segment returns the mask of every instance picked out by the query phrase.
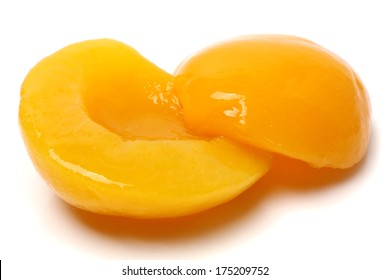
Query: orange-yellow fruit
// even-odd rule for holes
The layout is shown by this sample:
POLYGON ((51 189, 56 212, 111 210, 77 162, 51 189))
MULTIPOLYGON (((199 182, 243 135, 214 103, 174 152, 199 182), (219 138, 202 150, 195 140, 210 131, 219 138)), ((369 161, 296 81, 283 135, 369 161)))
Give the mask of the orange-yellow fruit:
POLYGON ((269 169, 270 157, 249 147, 241 146, 221 137, 202 138, 190 132, 183 126, 181 109, 172 91, 173 77, 148 61, 130 47, 117 41, 104 39, 88 41, 69 46, 40 61, 29 73, 22 85, 19 118, 22 133, 29 153, 38 170, 60 197, 72 205, 97 213, 132 216, 145 218, 179 216, 201 211, 232 199, 251 185, 269 169))
POLYGON ((183 111, 185 123, 188 127, 198 133, 209 135, 221 135, 242 143, 305 161, 314 166, 321 167, 347 168, 358 162, 364 155, 367 147, 370 129, 370 110, 367 92, 359 78, 348 64, 336 55, 316 44, 305 39, 289 36, 264 35, 243 37, 211 46, 189 58, 177 69, 175 86, 183 111))

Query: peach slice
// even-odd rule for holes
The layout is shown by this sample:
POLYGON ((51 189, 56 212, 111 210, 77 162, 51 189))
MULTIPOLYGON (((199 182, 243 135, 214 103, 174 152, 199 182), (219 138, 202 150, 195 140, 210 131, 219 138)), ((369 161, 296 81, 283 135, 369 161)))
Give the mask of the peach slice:
POLYGON ((186 126, 198 133, 209 135, 222 135, 242 143, 304 161, 315 167, 347 168, 357 163, 366 152, 370 130, 370 108, 368 95, 360 79, 348 64, 333 53, 314 43, 298 37, 278 35, 258 35, 241 37, 233 40, 217 44, 203 50, 189 58, 177 69, 175 87, 182 107, 186 126))
POLYGON ((190 132, 183 126, 181 109, 172 91, 173 77, 148 61, 129 46, 113 40, 103 39, 81 42, 67 47, 42 60, 30 71, 22 85, 19 113, 19 121, 26 146, 37 169, 59 196, 71 205, 97 213, 148 218, 179 216, 201 211, 230 200, 249 187, 268 170, 270 163, 269 155, 232 142, 221 137, 203 138, 190 132))

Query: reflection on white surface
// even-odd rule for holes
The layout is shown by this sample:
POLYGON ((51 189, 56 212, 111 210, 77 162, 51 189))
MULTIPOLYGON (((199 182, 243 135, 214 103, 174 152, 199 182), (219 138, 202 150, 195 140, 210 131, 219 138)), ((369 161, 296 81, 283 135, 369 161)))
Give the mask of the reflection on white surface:
POLYGON ((82 175, 100 183, 102 183, 112 185, 116 185, 122 188, 127 187, 131 187, 134 185, 119 182, 111 180, 100 174, 95 173, 87 170, 82 167, 81 166, 70 163, 63 160, 55 153, 53 149, 49 150, 50 157, 63 166, 68 169, 76 173, 78 173, 82 175))

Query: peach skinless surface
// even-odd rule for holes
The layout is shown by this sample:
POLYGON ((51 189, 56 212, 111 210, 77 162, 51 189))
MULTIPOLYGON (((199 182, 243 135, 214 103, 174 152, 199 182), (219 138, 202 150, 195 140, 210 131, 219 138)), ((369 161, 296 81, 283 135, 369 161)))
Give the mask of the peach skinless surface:
POLYGON ((279 35, 259 35, 242 37, 217 44, 203 50, 184 61, 173 76, 154 65, 129 46, 114 40, 104 39, 87 41, 71 45, 42 60, 30 71, 22 85, 19 118, 22 134, 28 151, 38 171, 61 198, 73 206, 96 213, 144 218, 160 218, 181 216, 199 212, 229 201, 250 187, 270 169, 273 153, 279 154, 276 158, 286 158, 291 170, 305 162, 314 167, 348 168, 360 161, 367 149, 370 130, 370 108, 368 95, 360 79, 347 63, 327 50, 305 39, 279 35))
POLYGON ((42 60, 29 73, 22 85, 19 113, 20 126, 29 154, 38 170, 59 196, 72 205, 96 213, 150 218, 180 216, 202 211, 232 199, 250 186, 270 168, 270 155, 235 143, 221 137, 201 138, 189 132, 183 125, 180 107, 171 89, 173 77, 148 61, 130 47, 114 40, 103 39, 87 41, 69 46, 42 60))
POLYGON ((365 154, 369 138, 370 126, 370 107, 367 93, 360 79, 348 64, 340 58, 317 44, 298 37, 278 35, 256 35, 241 37, 214 45, 201 51, 189 58, 177 69, 175 86, 184 114, 185 124, 192 130, 205 135, 222 135, 243 143, 304 161, 316 167, 348 168, 357 163, 365 154))

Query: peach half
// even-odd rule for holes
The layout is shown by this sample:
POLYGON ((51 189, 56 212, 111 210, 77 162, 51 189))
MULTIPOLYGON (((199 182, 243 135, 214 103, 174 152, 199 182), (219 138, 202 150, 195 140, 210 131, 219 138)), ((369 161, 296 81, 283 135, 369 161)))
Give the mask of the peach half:
POLYGON ((358 76, 344 60, 322 47, 310 41, 297 37, 281 35, 257 35, 247 36, 216 44, 197 53, 189 58, 177 69, 175 86, 183 111, 185 125, 197 133, 210 136, 221 135, 241 143, 304 161, 316 167, 348 168, 359 162, 366 152, 370 131, 370 106, 367 92, 358 76))
POLYGON ((103 39, 77 43, 64 48, 39 62, 28 74, 22 85, 19 112, 19 120, 23 137, 28 151, 38 171, 61 198, 73 206, 97 213, 147 218, 180 216, 202 211, 232 199, 249 187, 269 169, 271 159, 268 154, 241 145, 219 136, 205 138, 188 131, 183 124, 181 107, 172 89, 173 77, 148 61, 129 46, 113 40, 103 39))

